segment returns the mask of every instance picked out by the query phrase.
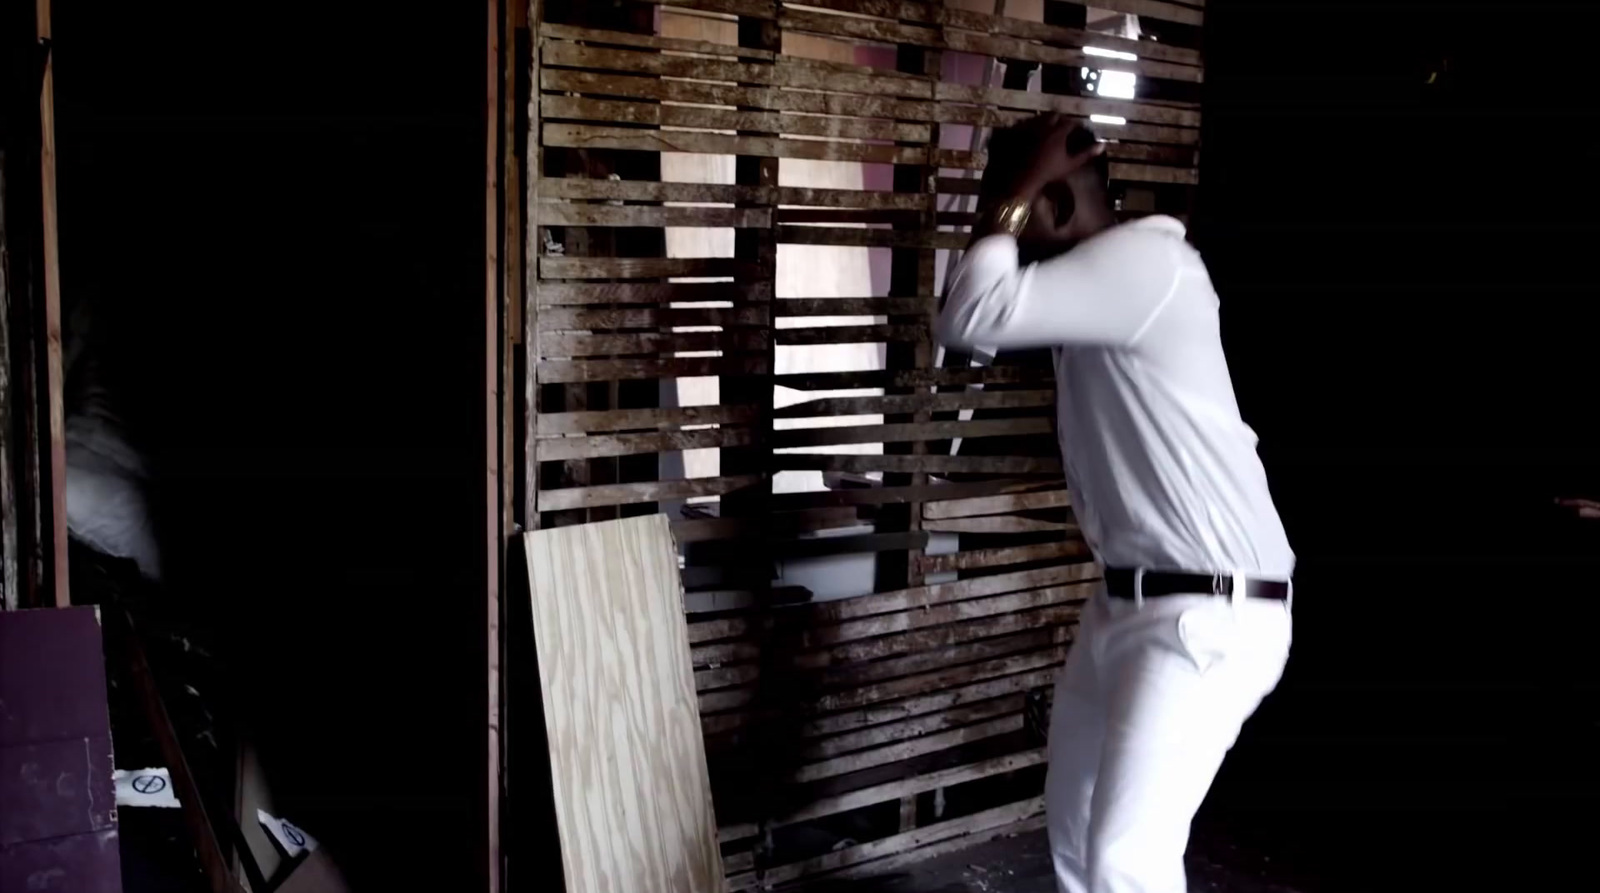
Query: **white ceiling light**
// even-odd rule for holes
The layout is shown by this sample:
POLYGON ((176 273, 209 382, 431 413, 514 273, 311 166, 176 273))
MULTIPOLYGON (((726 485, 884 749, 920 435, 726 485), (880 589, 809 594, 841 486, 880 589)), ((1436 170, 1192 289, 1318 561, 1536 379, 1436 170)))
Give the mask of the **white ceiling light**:
POLYGON ((1090 122, 1096 123, 1121 126, 1126 125, 1127 121, 1125 117, 1108 115, 1094 114, 1090 115, 1090 122))

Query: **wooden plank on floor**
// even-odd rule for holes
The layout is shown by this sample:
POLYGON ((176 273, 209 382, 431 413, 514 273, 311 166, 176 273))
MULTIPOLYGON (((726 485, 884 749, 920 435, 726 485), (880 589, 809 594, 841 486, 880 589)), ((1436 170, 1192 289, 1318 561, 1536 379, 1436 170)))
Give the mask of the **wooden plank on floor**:
POLYGON ((647 516, 536 531, 525 536, 534 629, 566 890, 578 893, 631 889, 700 893, 721 887, 723 871, 703 741, 694 719, 694 680, 690 667, 676 552, 664 515, 647 516))

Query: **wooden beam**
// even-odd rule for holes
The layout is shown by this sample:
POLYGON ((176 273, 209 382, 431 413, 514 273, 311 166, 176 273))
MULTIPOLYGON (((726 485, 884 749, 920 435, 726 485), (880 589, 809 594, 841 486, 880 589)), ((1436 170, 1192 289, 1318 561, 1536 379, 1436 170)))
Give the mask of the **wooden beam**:
POLYGON ((45 395, 47 416, 46 481, 50 491, 49 559, 51 587, 56 607, 70 607, 66 482, 61 311, 61 287, 58 234, 53 60, 51 32, 51 0, 35 0, 37 45, 45 51, 39 101, 40 143, 41 236, 43 263, 43 327, 45 395))

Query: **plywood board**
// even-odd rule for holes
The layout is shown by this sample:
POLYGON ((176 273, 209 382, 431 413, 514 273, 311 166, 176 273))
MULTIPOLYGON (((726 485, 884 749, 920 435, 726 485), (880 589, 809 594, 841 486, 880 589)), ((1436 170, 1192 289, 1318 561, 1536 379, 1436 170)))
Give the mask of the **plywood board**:
POLYGON ((646 890, 668 893, 706 893, 725 889, 695 691, 676 555, 666 517, 660 514, 532 532, 525 537, 538 662, 566 887, 569 893, 624 893, 646 890))

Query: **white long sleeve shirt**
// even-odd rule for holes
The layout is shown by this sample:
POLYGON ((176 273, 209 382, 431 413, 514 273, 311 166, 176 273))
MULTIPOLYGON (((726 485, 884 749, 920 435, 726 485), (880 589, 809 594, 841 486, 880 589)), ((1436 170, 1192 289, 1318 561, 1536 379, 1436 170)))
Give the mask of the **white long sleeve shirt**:
POLYGON ((939 339, 952 347, 1053 347, 1058 398, 1058 435, 1076 516, 1094 553, 1105 566, 1207 572, 1242 572, 1280 580, 1290 577, 1295 562, 1256 451, 1257 436, 1241 419, 1220 339, 1219 301, 1199 254, 1184 240, 1184 226, 1172 217, 1157 216, 1115 226, 1046 262, 1019 267, 1017 242, 1008 235, 987 236, 972 245, 955 273, 938 326, 939 339))

